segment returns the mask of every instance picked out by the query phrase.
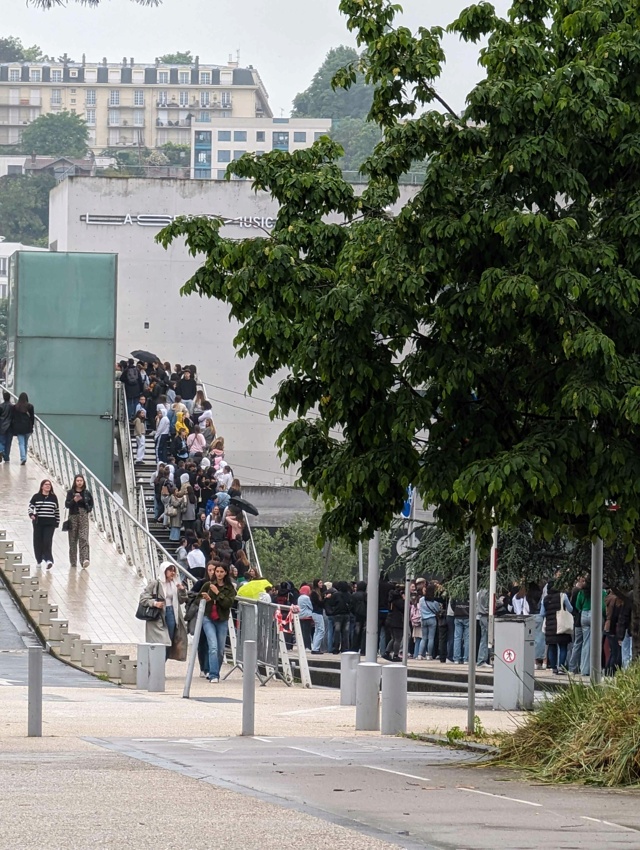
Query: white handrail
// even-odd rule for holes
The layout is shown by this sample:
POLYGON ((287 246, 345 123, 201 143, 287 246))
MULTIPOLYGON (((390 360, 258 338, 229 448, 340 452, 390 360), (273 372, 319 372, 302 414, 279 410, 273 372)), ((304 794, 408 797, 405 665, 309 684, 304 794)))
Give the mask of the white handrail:
MULTIPOLYGON (((83 475, 94 500, 94 509, 91 516, 98 529, 136 571, 138 575, 149 580, 157 578, 160 564, 167 560, 183 572, 186 572, 149 532, 147 528, 126 509, 121 502, 87 467, 73 452, 39 417, 35 416, 34 428, 30 441, 30 451, 62 487, 70 487, 75 475, 83 475)), ((9 391, 14 401, 18 397, 9 391)), ((0 384, 1 391, 7 389, 0 384)))
POLYGON ((132 512, 138 513, 136 480, 134 458, 132 449, 126 396, 124 384, 117 380, 115 384, 116 414, 121 448, 124 483, 130 508, 132 512))

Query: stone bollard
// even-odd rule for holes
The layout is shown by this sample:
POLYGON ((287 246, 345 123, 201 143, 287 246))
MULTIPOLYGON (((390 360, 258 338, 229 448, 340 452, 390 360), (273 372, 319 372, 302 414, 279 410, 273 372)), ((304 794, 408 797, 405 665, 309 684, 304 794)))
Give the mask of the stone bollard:
POLYGON ((48 592, 45 590, 38 590, 33 592, 29 600, 29 610, 33 612, 41 612, 48 608, 48 592))
POLYGON ((389 664, 382 667, 381 731, 382 735, 395 735, 399 733, 406 733, 407 725, 407 667, 403 664, 389 664))
POLYGON ((358 652, 341 652, 340 669, 340 705, 356 705, 356 688, 357 668, 360 660, 360 656, 358 652))
POLYGON ((95 658, 93 666, 94 672, 100 674, 100 673, 107 674, 107 661, 109 656, 115 654, 115 649, 107 649, 101 648, 95 650, 94 653, 95 658))
POLYGON ((125 661, 129 660, 129 656, 127 655, 114 654, 107 657, 107 674, 110 679, 120 679, 121 671, 121 664, 125 661))
POLYGON ((39 578, 35 577, 31 577, 27 578, 23 578, 22 582, 18 588, 18 592, 21 599, 27 599, 31 597, 34 592, 39 590, 39 578))
POLYGON ((365 662, 359 664, 357 668, 356 697, 356 730, 365 731, 378 731, 380 727, 380 712, 379 697, 381 674, 381 665, 374 662, 365 662))
POLYGON ((50 627, 51 625, 52 619, 57 619, 58 611, 58 606, 55 605, 48 604, 44 606, 43 610, 38 613, 38 622, 41 627, 50 627))
POLYGON ((67 657, 71 655, 72 642, 80 638, 79 634, 67 632, 63 637, 60 645, 58 649, 58 653, 59 655, 67 657))
POLYGON ((138 661, 129 659, 122 661, 120 667, 120 682, 124 685, 135 685, 137 682, 137 675, 138 661))
POLYGON ((63 637, 68 631, 68 620, 60 619, 51 621, 49 640, 53 642, 57 642, 62 641, 63 637))
POLYGON ((92 641, 85 639, 78 638, 72 641, 71 646, 70 660, 75 663, 81 663, 84 647, 90 644, 92 641))
POLYGON ((102 645, 98 644, 88 643, 83 648, 81 662, 82 666, 88 668, 93 668, 96 658, 95 654, 96 650, 101 649, 102 645))
POLYGON ((166 647, 162 644, 139 644, 137 655, 137 673, 136 684, 138 689, 145 689, 154 692, 165 692, 165 673, 166 647))

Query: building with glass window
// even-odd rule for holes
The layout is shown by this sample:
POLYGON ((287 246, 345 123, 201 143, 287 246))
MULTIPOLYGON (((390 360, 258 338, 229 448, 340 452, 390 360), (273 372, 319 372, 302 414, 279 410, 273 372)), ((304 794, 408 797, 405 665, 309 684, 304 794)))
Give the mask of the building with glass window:
POLYGON ((199 123, 192 127, 191 161, 191 177, 197 179, 224 179, 228 164, 248 152, 263 153, 274 150, 294 151, 311 146, 315 140, 331 131, 331 119, 243 118, 224 120, 216 115, 211 117, 209 124, 199 123))
POLYGON ((66 110, 82 116, 89 126, 89 145, 95 153, 110 147, 159 147, 166 143, 191 144, 193 125, 210 124, 213 117, 225 120, 271 118, 268 95, 257 70, 251 66, 243 68, 231 61, 226 65, 201 65, 197 56, 193 65, 136 64, 133 59, 123 59, 121 64, 87 63, 84 59, 80 64, 65 60, 59 63, 0 63, 0 145, 19 144, 24 127, 41 115, 66 110))

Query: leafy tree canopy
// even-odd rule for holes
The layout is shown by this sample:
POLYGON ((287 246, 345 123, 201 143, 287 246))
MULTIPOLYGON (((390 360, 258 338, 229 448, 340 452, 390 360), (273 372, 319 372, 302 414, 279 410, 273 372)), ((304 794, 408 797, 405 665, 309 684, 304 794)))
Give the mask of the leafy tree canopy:
POLYGON ((46 58, 42 52, 41 48, 36 45, 29 47, 25 47, 22 43, 20 39, 12 36, 8 36, 0 39, 0 62, 42 61, 46 58))
POLYGON ((321 66, 314 76, 310 86, 295 97, 292 117, 297 118, 309 117, 338 119, 343 118, 365 118, 369 112, 373 97, 373 87, 365 79, 365 74, 358 70, 360 59, 358 52, 351 47, 341 46, 330 50, 321 66), (349 89, 335 88, 333 82, 336 73, 347 66, 353 69, 353 81, 349 89))
POLYGON ((158 148, 167 158, 170 164, 189 166, 190 162, 190 145, 186 144, 177 144, 172 142, 168 142, 158 148))
POLYGON ((171 65, 191 65, 194 61, 191 51, 184 52, 180 52, 165 54, 159 57, 158 58, 161 63, 171 65))
POLYGON ((375 147, 381 140, 382 134, 378 125, 361 118, 342 118, 333 122, 330 136, 344 149, 344 154, 339 163, 342 169, 349 171, 359 172, 361 166, 373 152, 375 147))
MULTIPOLYGON (((640 362, 636 347, 640 329, 640 166, 640 54, 637 50, 637 3, 627 0, 604 4, 596 0, 515 0, 505 20, 487 2, 468 8, 450 28, 466 40, 488 39, 480 57, 487 77, 469 93, 464 115, 441 114, 435 87, 445 58, 439 28, 420 28, 416 35, 393 23, 398 7, 383 0, 341 0, 340 6, 362 49, 365 80, 376 88, 370 114, 386 136, 364 167, 371 180, 360 198, 343 179, 335 163, 342 150, 325 137, 310 150, 243 157, 229 168, 278 200, 281 209, 270 237, 237 241, 220 237, 221 221, 180 218, 157 237, 164 245, 182 236, 193 253, 205 253, 205 263, 182 290, 224 300, 241 327, 235 341, 240 355, 256 358, 249 377, 252 388, 284 369, 288 372, 274 397, 273 417, 293 416, 278 442, 286 460, 299 466, 301 483, 328 506, 320 527, 325 536, 355 538, 389 526, 411 482, 435 509, 439 526, 461 539, 470 527, 486 535, 494 522, 505 528, 528 521, 549 540, 564 525, 584 538, 638 540, 640 506, 640 362), (390 216, 386 210, 400 197, 399 182, 415 160, 428 160, 424 185, 390 216), (607 500, 616 500, 619 511, 609 511, 607 500)), ((358 80, 353 66, 336 77, 347 88, 358 80)))
POLYGON ((56 184, 55 178, 47 173, 31 176, 7 176, 0 178, 0 233, 7 241, 42 247, 46 247, 48 243, 49 207, 49 193, 56 184))
POLYGON ((82 157, 88 152, 88 130, 85 120, 80 115, 66 111, 41 115, 24 129, 21 142, 23 151, 27 154, 54 156, 82 157))

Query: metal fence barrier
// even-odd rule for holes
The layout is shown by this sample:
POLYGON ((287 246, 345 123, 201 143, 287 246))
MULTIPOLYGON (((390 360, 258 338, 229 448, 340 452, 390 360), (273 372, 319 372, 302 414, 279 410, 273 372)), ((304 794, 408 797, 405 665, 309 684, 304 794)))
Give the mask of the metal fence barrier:
POLYGON ((271 603, 237 598, 238 610, 236 628, 236 659, 232 670, 227 673, 226 678, 237 669, 243 669, 243 645, 246 640, 255 641, 257 645, 258 677, 262 685, 266 685, 272 678, 279 678, 288 685, 293 684, 293 675, 281 623, 281 606, 271 603))

